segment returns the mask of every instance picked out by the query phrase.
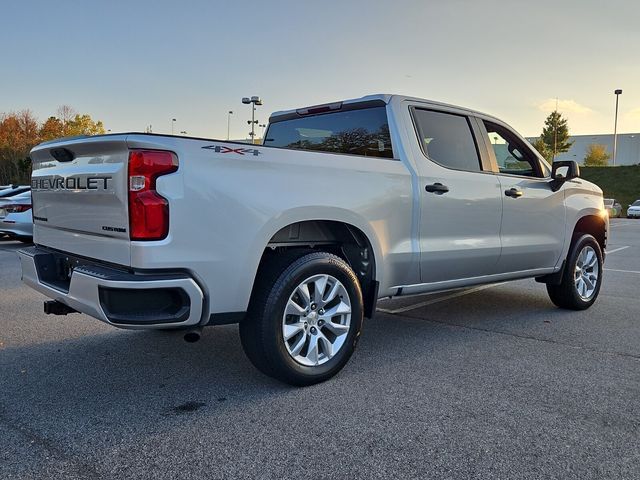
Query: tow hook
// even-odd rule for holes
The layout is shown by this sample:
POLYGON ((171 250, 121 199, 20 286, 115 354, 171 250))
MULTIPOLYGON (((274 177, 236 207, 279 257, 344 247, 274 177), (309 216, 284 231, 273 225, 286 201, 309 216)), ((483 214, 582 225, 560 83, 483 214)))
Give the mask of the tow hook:
POLYGON ((66 315, 70 313, 79 313, 78 311, 58 301, 54 300, 44 301, 44 314, 61 315, 66 315))

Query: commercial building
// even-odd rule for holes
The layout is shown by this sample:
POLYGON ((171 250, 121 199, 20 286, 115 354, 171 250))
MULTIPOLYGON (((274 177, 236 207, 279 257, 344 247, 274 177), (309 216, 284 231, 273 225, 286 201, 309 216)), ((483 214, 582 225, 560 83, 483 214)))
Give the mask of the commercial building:
MULTIPOLYGON (((604 145, 607 152, 612 156, 608 163, 612 166, 613 156, 613 134, 596 134, 594 135, 574 135, 569 137, 573 143, 569 151, 557 155, 555 160, 574 160, 581 164, 583 164, 589 145, 594 144, 604 145)), ((617 141, 616 165, 633 165, 640 164, 640 133, 630 133, 628 134, 617 134, 617 141)), ((527 137, 532 144, 538 137, 527 137)))

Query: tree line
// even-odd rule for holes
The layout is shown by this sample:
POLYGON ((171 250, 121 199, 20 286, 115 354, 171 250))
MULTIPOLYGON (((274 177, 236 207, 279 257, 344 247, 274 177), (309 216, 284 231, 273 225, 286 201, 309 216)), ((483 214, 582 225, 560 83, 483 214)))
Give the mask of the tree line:
POLYGON ((104 134, 105 130, 102 122, 93 120, 90 115, 77 113, 72 107, 64 105, 58 108, 56 115, 48 117, 44 122, 40 122, 29 109, 16 112, 0 113, 0 185, 11 184, 29 184, 31 172, 31 161, 29 157, 30 150, 37 144, 58 138, 82 135, 91 135, 104 134))

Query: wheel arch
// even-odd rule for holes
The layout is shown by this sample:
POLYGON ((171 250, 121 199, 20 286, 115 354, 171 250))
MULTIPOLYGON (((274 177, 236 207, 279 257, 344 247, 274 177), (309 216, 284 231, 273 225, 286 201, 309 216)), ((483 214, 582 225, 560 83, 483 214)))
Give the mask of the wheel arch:
POLYGON ((263 245, 253 281, 253 288, 255 288, 261 268, 268 256, 278 254, 291 249, 324 250, 337 255, 345 260, 355 272, 362 287, 365 315, 368 319, 374 315, 378 292, 378 288, 382 265, 380 250, 376 237, 368 223, 351 221, 335 216, 324 215, 316 218, 290 218, 286 221, 276 222, 271 228, 269 234, 264 237, 268 239, 263 245))
POLYGON ((571 240, 571 246, 580 235, 581 234, 590 234, 597 240, 604 255, 605 249, 606 249, 608 228, 606 220, 600 215, 588 214, 579 218, 576 223, 573 230, 571 240))
POLYGON ((608 222, 604 219, 600 213, 587 212, 576 220, 572 230, 568 232, 570 235, 565 243, 565 249, 561 258, 561 264, 556 272, 536 278, 536 281, 553 285, 559 285, 563 279, 566 261, 573 245, 582 234, 589 234, 593 236, 600 246, 604 259, 608 232, 608 222))

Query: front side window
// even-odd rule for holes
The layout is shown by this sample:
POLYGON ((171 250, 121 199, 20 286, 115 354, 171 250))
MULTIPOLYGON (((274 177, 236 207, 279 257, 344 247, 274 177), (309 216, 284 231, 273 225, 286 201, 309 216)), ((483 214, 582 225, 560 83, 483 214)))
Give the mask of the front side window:
POLYGON ((393 158, 393 153, 386 110, 384 106, 336 112, 278 121, 270 124, 264 141, 265 146, 367 156, 393 158))
POLYGON ((433 161, 445 167, 458 170, 475 171, 481 171, 481 163, 468 119, 464 116, 415 108, 414 113, 414 118, 418 136, 422 149, 427 157, 433 161))
POLYGON ((538 177, 544 177, 545 173, 537 157, 512 133, 502 126, 485 121, 484 124, 488 133, 488 137, 494 152, 500 173, 523 176, 538 177))

